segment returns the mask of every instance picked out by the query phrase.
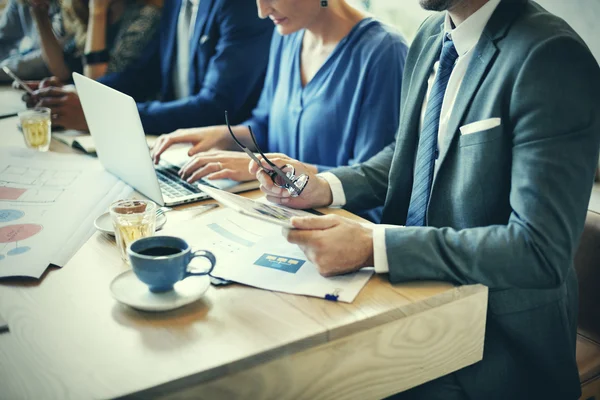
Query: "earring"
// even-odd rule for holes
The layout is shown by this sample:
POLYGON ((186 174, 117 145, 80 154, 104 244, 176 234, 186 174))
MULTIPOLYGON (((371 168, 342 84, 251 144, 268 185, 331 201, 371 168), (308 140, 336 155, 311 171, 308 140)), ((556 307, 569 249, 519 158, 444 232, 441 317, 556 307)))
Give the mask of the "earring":
POLYGON ((321 0, 320 2, 321 8, 327 8, 328 6, 328 0, 321 0))

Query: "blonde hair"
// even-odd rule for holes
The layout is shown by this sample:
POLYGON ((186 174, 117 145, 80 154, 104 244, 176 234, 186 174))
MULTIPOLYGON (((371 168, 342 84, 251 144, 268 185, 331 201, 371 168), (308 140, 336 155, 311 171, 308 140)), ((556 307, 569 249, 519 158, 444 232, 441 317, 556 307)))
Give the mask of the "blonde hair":
MULTIPOLYGON (((75 41, 76 47, 80 52, 84 50, 87 33, 89 14, 89 0, 61 0, 61 6, 64 29, 67 34, 73 35, 75 41)), ((162 8, 163 0, 134 0, 146 5, 162 8)), ((133 0, 124 0, 128 2, 133 0)))

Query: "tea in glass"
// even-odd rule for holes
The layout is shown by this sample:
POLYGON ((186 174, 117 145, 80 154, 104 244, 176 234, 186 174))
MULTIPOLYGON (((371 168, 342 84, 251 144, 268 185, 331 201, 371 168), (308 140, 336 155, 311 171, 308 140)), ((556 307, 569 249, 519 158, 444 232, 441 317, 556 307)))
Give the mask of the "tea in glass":
POLYGON ((115 233, 116 242, 123 260, 128 263, 127 249, 132 243, 141 238, 153 236, 155 232, 156 218, 156 204, 151 201, 143 200, 118 200, 109 207, 115 233))
POLYGON ((51 110, 48 108, 39 107, 20 112, 18 115, 20 119, 21 127, 26 145, 30 148, 44 152, 49 150, 51 138, 51 110))

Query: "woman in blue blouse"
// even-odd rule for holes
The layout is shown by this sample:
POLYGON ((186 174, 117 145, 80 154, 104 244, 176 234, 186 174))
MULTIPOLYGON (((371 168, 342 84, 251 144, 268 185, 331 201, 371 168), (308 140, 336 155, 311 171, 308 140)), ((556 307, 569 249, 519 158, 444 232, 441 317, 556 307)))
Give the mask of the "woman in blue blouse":
MULTIPOLYGON (((234 132, 250 149, 254 148, 246 125, 250 125, 263 152, 283 153, 313 166, 315 171, 323 171, 333 167, 352 164, 367 160, 393 141, 399 121, 401 79, 408 46, 399 33, 348 5, 345 0, 329 0, 326 8, 322 7, 319 0, 299 2, 295 0, 258 0, 259 14, 262 18, 270 17, 277 27, 272 40, 268 69, 260 101, 249 120, 233 128, 234 132)), ((210 179, 228 178, 240 181, 255 179, 248 171, 249 158, 234 144, 225 125, 181 130, 160 137, 155 145, 154 158, 157 163, 161 153, 175 143, 194 143, 188 155, 193 156, 179 173, 191 182, 206 176, 210 179)))

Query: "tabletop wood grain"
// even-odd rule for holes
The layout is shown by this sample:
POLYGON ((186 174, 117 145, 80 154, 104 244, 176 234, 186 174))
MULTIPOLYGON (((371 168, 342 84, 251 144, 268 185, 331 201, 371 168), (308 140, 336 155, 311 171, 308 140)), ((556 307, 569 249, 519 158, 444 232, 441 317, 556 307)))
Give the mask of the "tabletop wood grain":
MULTIPOLYGON (((65 267, 48 271, 40 281, 15 279, 0 280, 0 313, 9 323, 10 333, 0 335, 0 399, 71 399, 131 397, 136 398, 217 398, 280 399, 380 398, 436 378, 480 360, 482 356, 488 289, 480 285, 459 287, 437 282, 417 282, 391 285, 385 275, 373 277, 352 304, 331 302, 320 299, 265 291, 239 285, 210 288, 202 300, 178 310, 158 314, 137 312, 119 304, 111 296, 109 284, 116 275, 129 268, 120 258, 113 239, 96 233, 75 255, 65 267)), ((15 128, 16 118, 1 120, 2 146, 23 146, 22 139, 15 128)), ((168 224, 202 217, 184 208, 168 214, 168 224)), ((50 151, 73 152, 68 146, 53 141, 50 151)), ((342 210, 326 210, 352 218, 358 218, 342 210)))

